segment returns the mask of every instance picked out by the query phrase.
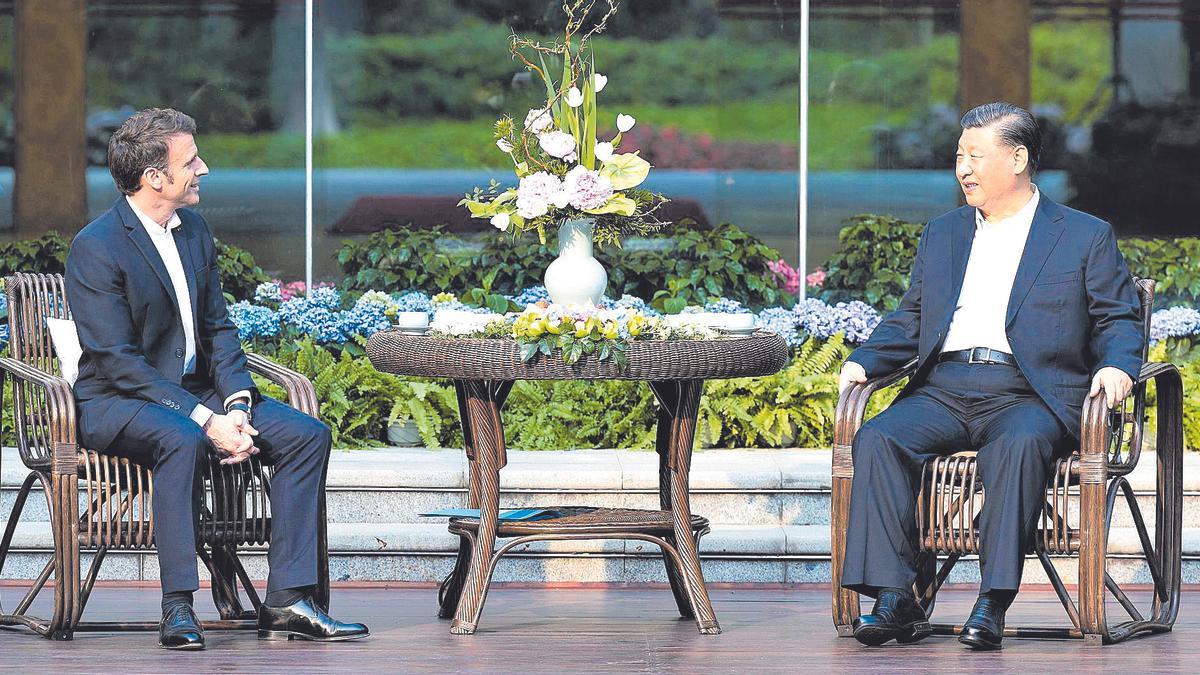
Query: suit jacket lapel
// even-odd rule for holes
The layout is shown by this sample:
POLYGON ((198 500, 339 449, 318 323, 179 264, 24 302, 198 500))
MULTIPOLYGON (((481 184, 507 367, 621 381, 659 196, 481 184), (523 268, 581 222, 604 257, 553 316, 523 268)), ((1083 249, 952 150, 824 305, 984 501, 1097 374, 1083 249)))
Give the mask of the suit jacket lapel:
POLYGON ((167 271, 161 257, 141 222, 133 212, 125 198, 121 197, 118 201, 117 208, 130 237, 159 279, 178 311, 180 304, 167 271))
POLYGON ((194 336, 199 336, 198 324, 199 316, 198 310, 199 296, 198 290, 199 278, 197 274, 197 267, 194 256, 195 252, 195 238, 194 227, 184 218, 180 227, 175 230, 174 240, 178 248, 189 292, 189 298, 192 312, 194 336))
POLYGON ((1039 202, 1013 283, 1008 306, 1005 323, 1006 327, 1011 323, 1030 290, 1033 284, 1064 231, 1061 221, 1063 217, 1061 211, 1056 204, 1044 196, 1039 196, 1039 202))

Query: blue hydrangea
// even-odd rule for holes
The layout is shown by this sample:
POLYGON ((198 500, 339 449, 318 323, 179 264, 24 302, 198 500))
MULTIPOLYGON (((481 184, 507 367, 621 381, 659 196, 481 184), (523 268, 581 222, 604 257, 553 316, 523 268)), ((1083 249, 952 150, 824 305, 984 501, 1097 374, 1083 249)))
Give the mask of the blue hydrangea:
POLYGON ((705 306, 705 312, 736 314, 750 313, 750 310, 746 308, 738 301, 721 297, 714 301, 708 302, 705 306))
POLYGON ((522 308, 543 300, 549 302, 550 298, 549 294, 545 287, 541 285, 535 285, 526 288, 516 295, 507 297, 522 308))
POLYGON ((312 289, 309 293, 307 299, 312 306, 332 311, 336 311, 340 308, 341 298, 341 294, 336 288, 330 287, 318 287, 312 289))
POLYGON ((10 328, 8 322, 3 322, 5 323, 0 324, 0 348, 6 346, 9 341, 10 337, 10 328))
POLYGON ((341 323, 341 332, 347 336, 358 335, 369 337, 375 332, 391 327, 391 322, 387 316, 385 306, 374 302, 357 303, 353 309, 339 313, 339 319, 341 323))
POLYGON ((819 338, 826 339, 840 332, 844 333, 847 343, 858 343, 865 342, 882 318, 872 307, 861 301, 839 302, 834 307, 816 298, 808 298, 796 304, 792 310, 799 316, 799 328, 809 334, 819 338))
POLYGON ((662 314, 651 307, 642 299, 625 293, 621 298, 617 300, 613 303, 616 308, 623 308, 639 312, 647 316, 659 316, 662 314))
POLYGON ((1185 307, 1174 307, 1154 312, 1151 316, 1150 339, 1151 345, 1168 338, 1190 337, 1200 334, 1200 313, 1197 309, 1185 307))
POLYGON ((775 332, 782 336, 787 344, 792 347, 798 347, 804 342, 805 336, 798 332, 800 317, 796 312, 780 307, 773 307, 764 310, 758 314, 756 322, 759 327, 775 332))
POLYGON ((280 322, 277 313, 269 308, 259 305, 252 304, 247 301, 240 301, 228 307, 228 314, 231 321, 237 326, 239 339, 243 341, 259 338, 266 338, 278 335, 280 328, 280 322))
POLYGON ((277 303, 282 301, 281 287, 278 281, 260 283, 256 288, 254 297, 256 302, 261 303, 270 302, 277 303))
POLYGON ((394 298, 394 305, 397 311, 403 312, 412 311, 419 311, 432 312, 431 296, 419 291, 409 291, 394 298))

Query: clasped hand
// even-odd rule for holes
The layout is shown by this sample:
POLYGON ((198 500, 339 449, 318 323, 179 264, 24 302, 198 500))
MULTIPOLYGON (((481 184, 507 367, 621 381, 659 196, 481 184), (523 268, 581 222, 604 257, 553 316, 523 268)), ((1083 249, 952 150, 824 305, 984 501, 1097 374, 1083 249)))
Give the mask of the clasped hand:
POLYGON ((213 414, 205 428, 206 433, 218 453, 222 455, 221 464, 235 464, 243 462, 259 452, 259 448, 254 444, 253 438, 260 433, 250 424, 248 416, 244 412, 235 410, 224 415, 213 414))

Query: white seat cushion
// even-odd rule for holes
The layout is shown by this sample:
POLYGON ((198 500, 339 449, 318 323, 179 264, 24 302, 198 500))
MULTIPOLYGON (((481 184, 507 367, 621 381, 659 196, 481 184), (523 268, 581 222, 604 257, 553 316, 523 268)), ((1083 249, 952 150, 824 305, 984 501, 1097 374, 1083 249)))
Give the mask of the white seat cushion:
POLYGON ((79 361, 82 354, 82 350, 74 321, 49 317, 46 317, 46 321, 60 366, 61 375, 72 387, 78 376, 79 361))

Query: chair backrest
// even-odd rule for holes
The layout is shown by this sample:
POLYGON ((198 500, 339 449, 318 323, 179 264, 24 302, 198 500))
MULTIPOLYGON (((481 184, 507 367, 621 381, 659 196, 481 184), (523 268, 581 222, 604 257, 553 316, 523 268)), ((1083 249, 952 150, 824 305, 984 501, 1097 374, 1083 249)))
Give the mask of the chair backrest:
POLYGON ((1138 293, 1141 307, 1141 315, 1143 323, 1144 338, 1142 349, 1142 356, 1143 360, 1147 359, 1150 334, 1151 319, 1155 294, 1156 283, 1155 279, 1133 277, 1135 287, 1138 293))
POLYGON ((63 276, 58 274, 17 273, 6 278, 5 290, 8 302, 11 353, 14 358, 48 373, 57 374, 58 364, 45 317, 70 319, 71 315, 67 301, 63 276))

